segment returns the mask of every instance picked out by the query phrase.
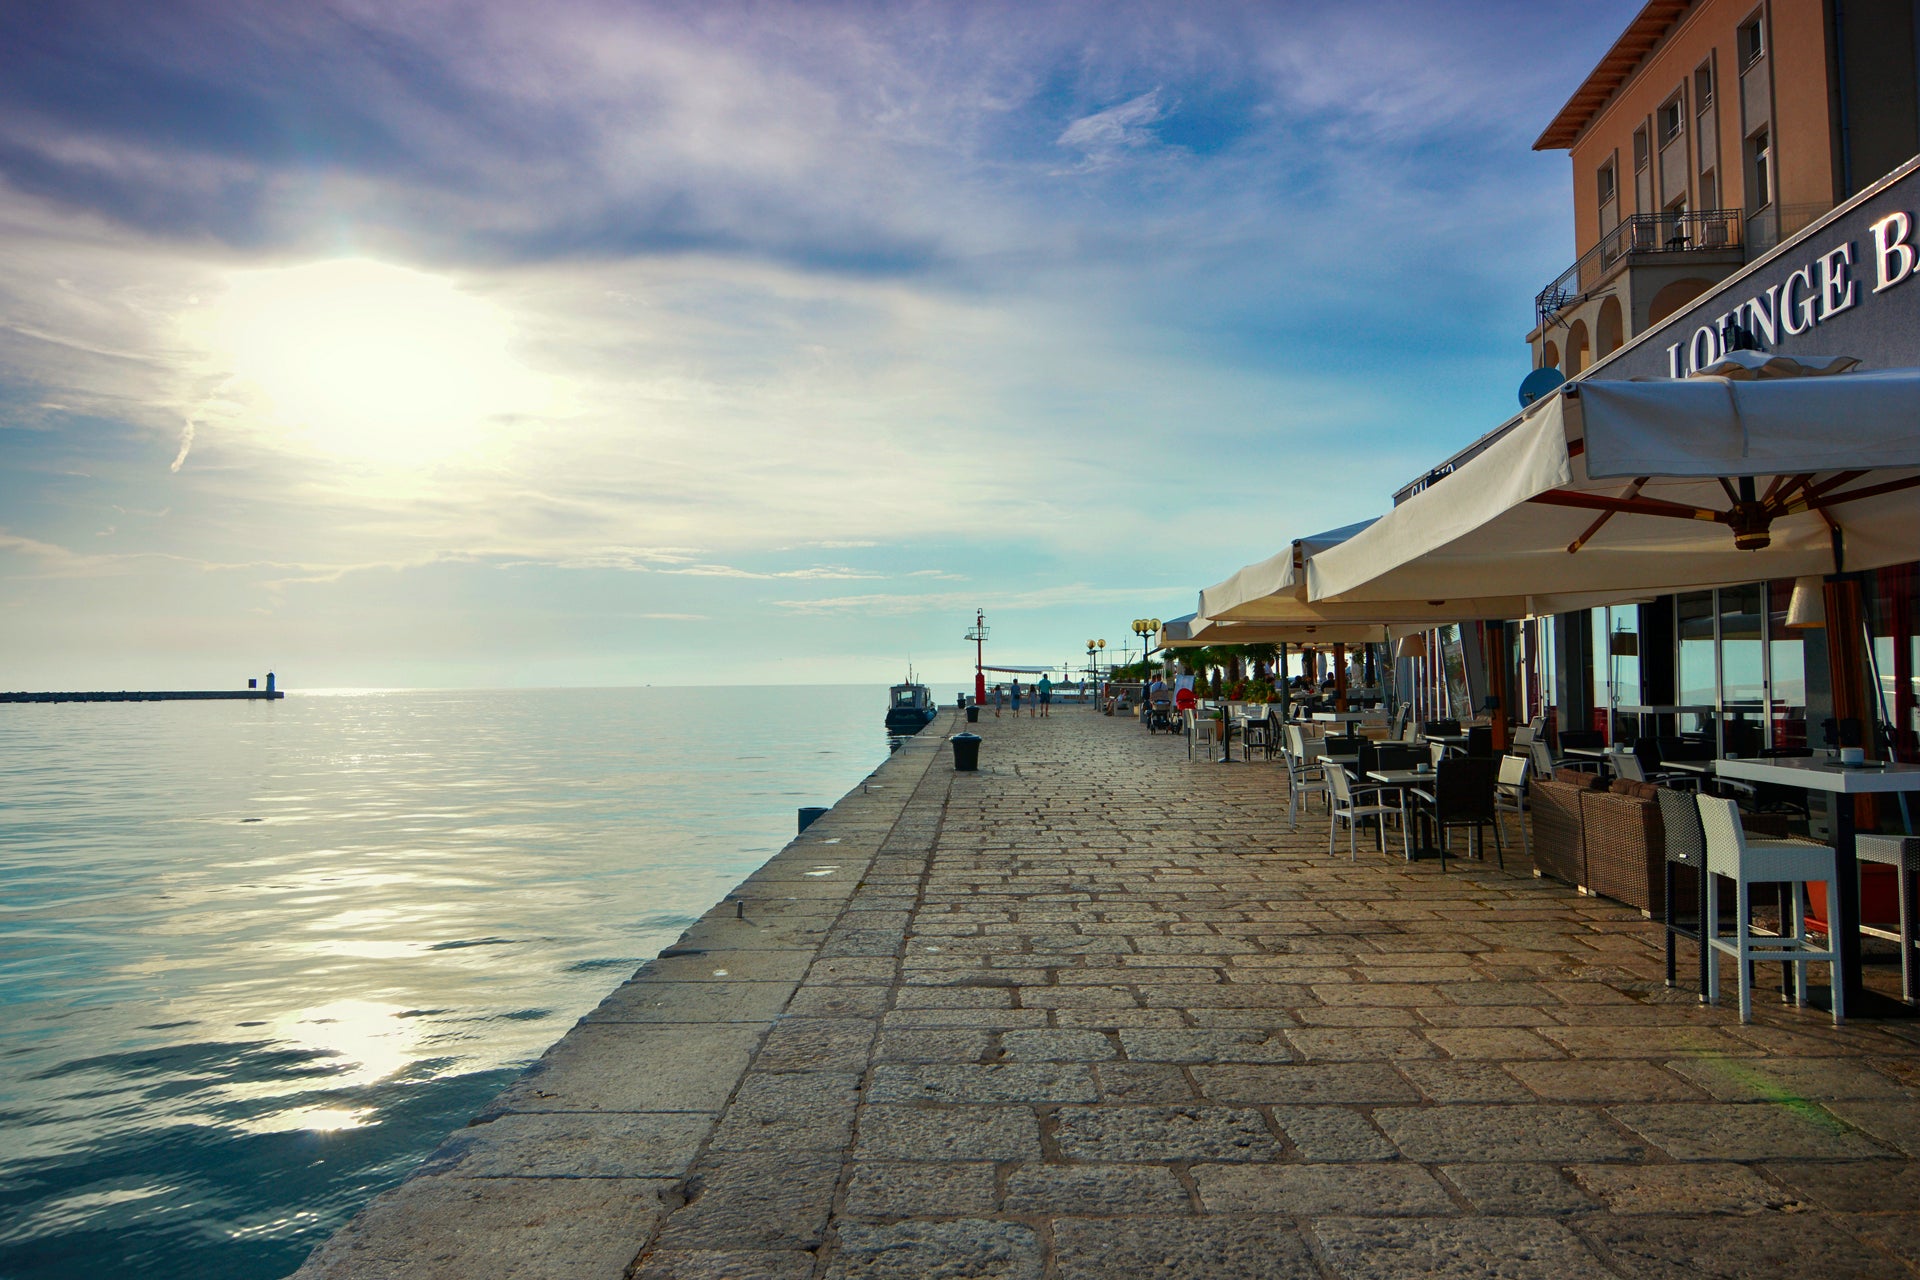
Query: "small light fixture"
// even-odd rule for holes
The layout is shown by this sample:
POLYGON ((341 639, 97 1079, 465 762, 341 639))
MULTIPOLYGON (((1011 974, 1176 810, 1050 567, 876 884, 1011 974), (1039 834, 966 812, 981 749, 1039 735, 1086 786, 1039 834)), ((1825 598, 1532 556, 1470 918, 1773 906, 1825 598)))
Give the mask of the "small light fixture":
POLYGON ((1821 579, 1816 576, 1804 576, 1795 579, 1784 625, 1789 629, 1799 630, 1824 628, 1826 624, 1824 609, 1824 587, 1821 579))
POLYGON ((1399 638, 1394 643, 1394 658, 1399 659, 1419 658, 1424 660, 1428 655, 1428 647, 1425 633, 1416 633, 1399 638))

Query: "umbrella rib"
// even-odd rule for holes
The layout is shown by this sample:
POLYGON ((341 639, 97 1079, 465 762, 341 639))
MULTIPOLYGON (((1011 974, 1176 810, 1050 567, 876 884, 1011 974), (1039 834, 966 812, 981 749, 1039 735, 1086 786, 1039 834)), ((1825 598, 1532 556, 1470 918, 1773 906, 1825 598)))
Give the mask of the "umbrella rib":
POLYGON ((1867 473, 1863 470, 1841 471, 1820 484, 1809 484, 1808 491, 1810 499, 1822 499, 1827 494, 1847 483, 1867 473))
POLYGON ((1726 494, 1730 503, 1738 503, 1740 499, 1738 494, 1731 482, 1724 475, 1716 478, 1726 494))
MULTIPOLYGON (((1602 512, 1580 536, 1567 546, 1568 554, 1575 554, 1594 537, 1605 524, 1617 513, 1613 509, 1602 512)), ((1641 489, 1650 477, 1640 477, 1635 480, 1621 496, 1622 499, 1630 500, 1637 497, 1641 489)))
POLYGON ((1920 474, 1901 479, 1870 486, 1844 493, 1822 495, 1793 510, 1812 509, 1821 511, 1823 515, 1828 507, 1920 486, 1920 474))
POLYGON ((1616 513, 1636 514, 1703 521, 1726 522, 1726 514, 1706 508, 1696 507, 1643 497, 1616 497, 1556 489, 1535 495, 1527 500, 1545 505, 1554 505, 1616 513))
POLYGON ((1812 473, 1800 473, 1789 476, 1776 477, 1777 492, 1772 492, 1765 505, 1777 513, 1784 513, 1790 509, 1796 492, 1812 484, 1812 473))

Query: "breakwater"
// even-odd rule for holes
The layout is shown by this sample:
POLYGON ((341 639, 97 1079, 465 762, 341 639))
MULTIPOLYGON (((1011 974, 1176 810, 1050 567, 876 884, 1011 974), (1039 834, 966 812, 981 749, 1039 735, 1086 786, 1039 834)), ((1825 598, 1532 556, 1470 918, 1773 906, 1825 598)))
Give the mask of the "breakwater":
POLYGON ((79 691, 57 692, 0 692, 0 703, 58 703, 81 702, 100 703, 221 700, 276 700, 285 698, 285 691, 276 689, 249 689, 243 690, 187 691, 79 691))

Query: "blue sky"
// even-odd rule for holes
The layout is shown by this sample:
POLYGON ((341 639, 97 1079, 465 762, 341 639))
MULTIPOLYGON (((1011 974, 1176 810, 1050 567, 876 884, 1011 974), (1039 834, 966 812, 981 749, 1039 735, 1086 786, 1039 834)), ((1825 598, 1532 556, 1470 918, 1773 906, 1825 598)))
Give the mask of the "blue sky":
POLYGON ((0 7, 0 688, 225 686, 272 666, 291 687, 883 681, 913 657, 925 675, 959 683, 971 669, 962 630, 985 607, 1002 662, 1077 659, 1090 636, 1121 646, 1132 618, 1186 613, 1200 588, 1299 535, 1379 513, 1395 486, 1508 415, 1522 375, 1531 294, 1572 259, 1565 154, 1532 154, 1531 140, 1634 12, 1635 4, 1277 4, 221 3, 64 2, 0 7))

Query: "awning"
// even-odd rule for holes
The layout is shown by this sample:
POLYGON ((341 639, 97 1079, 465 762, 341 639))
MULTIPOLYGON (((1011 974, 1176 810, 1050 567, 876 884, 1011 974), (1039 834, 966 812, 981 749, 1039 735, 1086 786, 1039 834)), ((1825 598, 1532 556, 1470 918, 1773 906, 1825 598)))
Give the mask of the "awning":
POLYGON ((1686 590, 1903 563, 1920 556, 1920 368, 1814 377, 1714 376, 1644 382, 1588 381, 1546 398, 1505 436, 1353 537, 1311 556, 1306 565, 1310 603, 1391 609, 1398 602, 1528 601, 1532 608, 1487 617, 1565 610, 1579 600, 1686 590))
POLYGON ((1160 648, 1183 649, 1217 645, 1256 644, 1291 644, 1307 646, 1353 645, 1390 642, 1394 637, 1384 625, 1361 623, 1272 623, 1220 622, 1194 614, 1164 622, 1159 637, 1160 648))
POLYGON ((1537 597, 1492 592, 1468 598, 1407 598, 1317 601, 1309 599, 1310 564, 1359 538, 1368 537, 1380 521, 1370 520, 1294 541, 1279 554, 1244 568, 1225 581, 1200 592, 1198 616, 1220 623, 1332 627, 1390 626, 1394 637, 1409 630, 1482 619, 1527 617, 1622 601, 1622 594, 1571 596, 1560 590, 1537 597))

